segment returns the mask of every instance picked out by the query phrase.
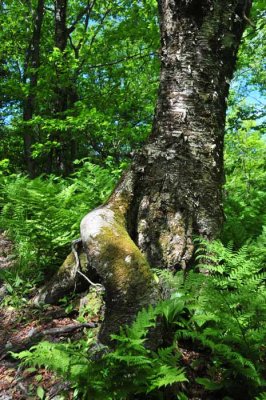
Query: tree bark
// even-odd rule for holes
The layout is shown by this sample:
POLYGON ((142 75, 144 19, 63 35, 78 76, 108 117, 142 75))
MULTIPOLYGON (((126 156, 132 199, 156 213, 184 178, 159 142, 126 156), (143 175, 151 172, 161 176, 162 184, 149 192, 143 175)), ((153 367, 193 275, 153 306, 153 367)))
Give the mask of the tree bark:
POLYGON ((67 10, 68 0, 55 0, 55 46, 62 52, 64 52, 66 48, 67 44, 68 33, 67 28, 67 10))
MULTIPOLYGON (((54 46, 59 49, 63 57, 67 46, 68 31, 67 28, 67 12, 68 0, 54 0, 54 46)), ((63 113, 67 110, 67 90, 65 84, 62 79, 61 75, 62 71, 59 69, 57 72, 58 78, 58 82, 55 83, 54 94, 55 99, 54 100, 53 111, 56 118, 62 118, 63 113)), ((64 162, 62 152, 62 140, 60 131, 57 131, 52 134, 50 139, 59 143, 61 148, 51 150, 48 157, 47 170, 48 173, 54 172, 58 173, 62 173, 64 169, 64 162)))
MULTIPOLYGON (((51 139, 57 141, 60 145, 59 149, 52 150, 49 156, 49 172, 55 171, 54 172, 68 175, 72 170, 72 162, 76 157, 76 149, 77 145, 74 137, 72 133, 68 131, 67 139, 63 137, 61 131, 56 131, 51 139)), ((55 93, 54 112, 56 118, 64 120, 66 111, 72 107, 78 99, 78 97, 74 82, 65 79, 60 68, 57 72, 59 81, 56 84, 54 92, 55 93)), ((55 30, 54 41, 55 47, 59 49, 64 59, 66 54, 68 39, 68 35, 75 30, 75 25, 70 28, 67 25, 67 18, 68 0, 55 0, 55 14, 54 12, 55 30)))
MULTIPOLYGON (((44 0, 38 0, 37 8, 35 15, 32 37, 27 52, 25 65, 24 78, 24 83, 29 83, 29 91, 24 101, 23 108, 23 121, 27 122, 31 120, 35 111, 36 91, 38 80, 38 69, 40 66, 40 48, 42 24, 43 20, 44 12, 44 0)), ((28 124, 24 128, 24 152, 27 168, 28 174, 32 179, 35 175, 35 164, 32 158, 31 153, 31 147, 33 143, 33 138, 32 134, 31 129, 28 124)))
POLYGON ((123 177, 107 203, 85 216, 81 223, 81 237, 90 267, 96 270, 106 289, 106 315, 100 334, 101 341, 108 342, 110 333, 118 330, 120 325, 131 322, 140 308, 158 300, 158 290, 150 267, 179 269, 188 267, 193 259, 193 236, 200 235, 210 240, 216 238, 223 223, 222 186, 224 180, 223 163, 223 145, 226 103, 230 80, 234 70, 237 51, 251 4, 245 0, 159 0, 159 7, 161 38, 161 73, 158 99, 151 136, 141 152, 137 154, 129 170, 123 177))

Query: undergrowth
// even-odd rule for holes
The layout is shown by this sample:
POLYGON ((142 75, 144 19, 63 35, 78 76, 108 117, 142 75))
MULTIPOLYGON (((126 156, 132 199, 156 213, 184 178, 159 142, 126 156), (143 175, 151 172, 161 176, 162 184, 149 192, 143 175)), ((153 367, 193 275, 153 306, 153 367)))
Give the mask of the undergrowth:
MULTIPOLYGON (((245 400, 266 400, 265 377, 266 298, 265 287, 266 231, 265 226, 265 142, 247 127, 243 127, 239 138, 232 134, 227 141, 228 154, 226 158, 227 183, 225 187, 225 211, 227 219, 222 236, 225 246, 220 242, 207 243, 202 241, 198 243, 196 267, 185 274, 180 271, 174 275, 164 270, 156 270, 157 278, 169 297, 154 308, 141 311, 133 325, 122 329, 119 334, 113 336, 114 347, 110 349, 99 347, 89 333, 87 339, 76 343, 58 344, 43 342, 31 349, 14 356, 20 359, 23 364, 33 366, 44 366, 60 374, 63 378, 72 382, 76 399, 126 400, 137 399, 171 399, 188 400, 194 396, 193 390, 200 391, 202 399, 245 400), (163 336, 168 340, 154 351, 149 347, 150 329, 163 329, 163 336), (193 360, 187 362, 185 354, 194 354, 193 360)), ((52 176, 37 178, 31 181, 25 176, 0 175, 0 228, 6 229, 15 243, 18 261, 14 272, 4 272, 0 278, 4 280, 14 306, 25 304, 32 287, 42 279, 44 274, 58 267, 68 250, 69 243, 78 236, 80 218, 91 209, 103 202, 109 195, 122 170, 108 166, 103 168, 85 161, 79 172, 66 179, 52 176), (35 282, 31 282, 34 271, 35 282)))
POLYGON ((105 201, 112 190, 121 172, 120 168, 116 169, 110 166, 104 168, 85 161, 80 169, 70 177, 66 179, 54 176, 40 177, 31 180, 27 177, 22 175, 0 176, 0 228, 7 230, 9 236, 14 242, 17 255, 17 271, 22 278, 32 276, 32 270, 35 276, 39 273, 53 273, 63 260, 68 251, 71 241, 79 236, 79 226, 81 218, 89 211, 105 201))
POLYGON ((177 398, 181 400, 190 399, 192 386, 199 385, 203 386, 206 399, 263 399, 265 365, 266 309, 265 276, 261 263, 254 257, 250 256, 248 247, 243 247, 237 252, 223 246, 220 242, 208 243, 201 241, 198 248, 197 259, 197 268, 207 270, 208 274, 200 274, 195 270, 185 274, 179 271, 174 277, 170 272, 159 270, 154 271, 163 285, 168 287, 170 298, 163 301, 155 307, 140 311, 135 322, 129 327, 121 328, 120 333, 112 337, 115 344, 114 349, 97 348, 96 344, 55 344, 43 342, 26 351, 14 356, 22 361, 23 365, 44 366, 55 371, 73 383, 77 399, 126 400, 143 398, 150 399, 166 399, 177 398), (153 350, 147 345, 150 329, 156 328, 168 333, 169 343, 153 350), (183 349, 197 352, 197 359, 188 365, 183 358, 183 349))

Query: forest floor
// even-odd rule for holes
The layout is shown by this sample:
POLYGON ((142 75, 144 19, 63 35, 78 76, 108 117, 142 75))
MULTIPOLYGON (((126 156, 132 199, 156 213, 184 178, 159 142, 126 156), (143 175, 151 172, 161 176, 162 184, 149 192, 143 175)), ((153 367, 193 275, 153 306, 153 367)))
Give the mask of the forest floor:
MULTIPOLYGON (((18 295, 16 303, 8 291, 6 285, 0 282, 0 400, 73 400, 74 392, 69 382, 64 382, 53 373, 44 368, 34 368, 22 367, 20 363, 11 356, 10 352, 16 352, 27 350, 32 346, 43 340, 55 343, 74 342, 87 337, 89 330, 93 329, 93 336, 96 337, 103 315, 103 305, 102 296, 93 289, 86 293, 75 295, 72 300, 68 297, 59 305, 46 305, 42 308, 31 305, 30 301, 24 300, 21 304, 21 299, 18 295), (10 296, 13 302, 6 299, 10 296)), ((0 270, 7 270, 12 267, 15 261, 12 242, 6 237, 5 233, 0 232, 0 270)), ((187 371, 188 376, 193 380, 196 371, 190 366, 199 358, 200 354, 185 346, 181 346, 182 361, 187 371)), ((190 388, 190 400, 214 399, 211 397, 205 397, 201 386, 194 383, 190 388)), ((206 367, 206 363, 202 366, 198 366, 197 374, 201 373, 200 369, 206 367)), ((33 297, 36 292, 26 296, 33 297)))
MULTIPOLYGON (((70 400, 74 397, 69 382, 64 382, 44 368, 32 368, 22 367, 18 361, 11 357, 9 351, 19 351, 27 349, 41 340, 47 340, 56 343, 66 342, 71 339, 72 342, 85 337, 86 331, 93 326, 97 332, 97 327, 99 316, 96 312, 90 313, 83 312, 82 323, 76 319, 80 314, 80 308, 86 305, 86 296, 82 295, 75 298, 75 301, 68 311, 65 304, 58 306, 46 306, 43 308, 37 308, 32 306, 28 303, 15 307, 5 302, 6 288, 0 281, 0 318, 1 322, 0 327, 0 400, 33 400, 43 398, 57 400, 70 400)), ((14 259, 12 253, 13 247, 11 242, 2 231, 0 234, 0 269, 8 269, 13 265, 14 259)))

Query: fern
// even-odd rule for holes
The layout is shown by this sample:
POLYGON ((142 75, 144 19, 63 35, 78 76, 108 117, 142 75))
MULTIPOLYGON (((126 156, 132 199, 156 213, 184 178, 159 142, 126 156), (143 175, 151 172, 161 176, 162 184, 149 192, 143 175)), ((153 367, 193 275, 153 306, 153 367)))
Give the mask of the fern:
MULTIPOLYGON (((266 336, 266 311, 265 274, 259 261, 250 255, 248 246, 244 246, 236 252, 232 251, 232 247, 226 248, 219 242, 209 243, 202 241, 197 257, 199 262, 198 267, 209 271, 208 275, 204 277, 192 271, 187 276, 180 290, 185 298, 190 317, 184 329, 179 329, 176 333, 177 340, 192 340, 197 347, 207 348, 211 351, 210 357, 212 374, 219 376, 219 384, 217 388, 221 389, 230 396, 235 395, 238 399, 239 392, 245 393, 246 398, 251 398, 260 391, 264 384, 263 377, 265 350, 263 343, 266 336), (211 254, 212 264, 209 263, 211 254)), ((207 375, 205 379, 211 379, 207 375)))
MULTIPOLYGON (((251 245, 245 245, 237 251, 233 251, 233 244, 225 247, 219 241, 211 243, 198 239, 196 255, 197 262, 196 271, 200 269, 208 271, 208 276, 191 271, 184 276, 183 272, 179 272, 173 277, 169 272, 156 270, 159 280, 167 287, 166 291, 171 297, 170 302, 177 302, 177 312, 182 303, 183 312, 172 313, 173 317, 168 313, 169 299, 162 307, 167 311, 162 314, 178 326, 175 336, 178 342, 185 343, 193 341, 196 350, 208 355, 209 367, 206 371, 208 375, 201 381, 203 386, 209 390, 219 390, 230 396, 242 397, 239 392, 244 393, 245 397, 251 399, 264 387, 263 373, 265 375, 265 348, 264 343, 266 335, 266 307, 265 274, 263 267, 261 253, 255 255, 255 243, 251 252, 251 245)), ((207 361, 202 359, 203 364, 207 361)))
POLYGON ((208 276, 191 271, 185 275, 180 271, 174 276, 166 271, 156 271, 159 281, 163 283, 169 298, 153 307, 140 311, 133 325, 121 329, 120 333, 112 336, 115 346, 113 350, 96 355, 90 353, 90 357, 75 344, 67 345, 40 344, 32 349, 17 356, 29 365, 43 365, 56 371, 67 379, 71 380, 84 399, 91 398, 95 399, 130 400, 137 394, 144 395, 150 399, 162 398, 164 390, 173 387, 182 389, 178 395, 180 399, 185 399, 193 382, 189 382, 186 389, 186 370, 182 365, 182 359, 179 348, 192 343, 199 355, 198 363, 204 364, 204 375, 196 378, 196 382, 209 391, 217 391, 215 398, 219 399, 228 396, 236 400, 240 398, 252 399, 263 394, 265 367, 265 351, 264 340, 266 336, 265 275, 256 259, 250 256, 247 245, 235 253, 231 247, 225 248, 220 242, 208 243, 202 241, 197 252, 199 266, 209 271, 208 276), (170 335, 173 333, 174 340, 171 345, 152 350, 149 345, 149 333, 165 325, 170 335))
POLYGON ((81 349, 77 350, 74 344, 67 344, 61 345, 44 342, 32 347, 30 351, 22 352, 13 356, 21 360, 24 365, 39 366, 44 366, 57 372, 70 381, 79 388, 80 396, 85 399, 90 398, 105 400, 109 399, 116 400, 131 399, 137 394, 149 394, 150 398, 159 399, 161 388, 187 381, 184 369, 178 366, 180 355, 175 345, 153 351, 144 345, 144 341, 158 314, 161 307, 140 311, 132 326, 121 331, 119 335, 113 335, 116 345, 115 349, 106 353, 101 357, 86 357, 81 349))
POLYGON ((47 178, 41 177, 31 180, 21 175, 5 177, 1 177, 0 182, 1 195, 0 200, 0 227, 6 230, 14 241, 18 258, 18 271, 21 276, 32 276, 32 269, 51 273, 62 261, 68 251, 69 243, 79 235, 79 226, 81 218, 91 209, 97 206, 108 197, 118 177, 119 171, 113 175, 108 168, 102 168, 86 161, 81 169, 67 179, 51 176, 47 178))

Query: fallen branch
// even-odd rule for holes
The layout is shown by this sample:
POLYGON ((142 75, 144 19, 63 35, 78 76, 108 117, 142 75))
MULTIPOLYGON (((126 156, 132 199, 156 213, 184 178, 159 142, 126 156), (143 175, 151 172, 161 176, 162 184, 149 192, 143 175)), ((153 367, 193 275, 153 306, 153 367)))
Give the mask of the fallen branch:
POLYGON ((42 339, 43 337, 51 335, 57 335, 69 333, 75 330, 78 330, 84 328, 93 328, 97 327, 97 324, 91 322, 87 322, 89 323, 75 324, 62 327, 46 329, 41 331, 37 328, 31 330, 26 338, 22 342, 13 344, 9 341, 5 347, 5 352, 1 355, 0 360, 4 359, 11 352, 17 351, 31 347, 34 344, 42 339))
POLYGON ((53 328, 47 329, 42 331, 38 331, 38 329, 33 329, 33 330, 28 336, 28 338, 37 337, 39 338, 40 337, 51 335, 56 335, 64 333, 68 333, 78 329, 85 328, 95 328, 97 325, 94 323, 83 323, 81 324, 76 324, 64 326, 65 327, 53 328))

